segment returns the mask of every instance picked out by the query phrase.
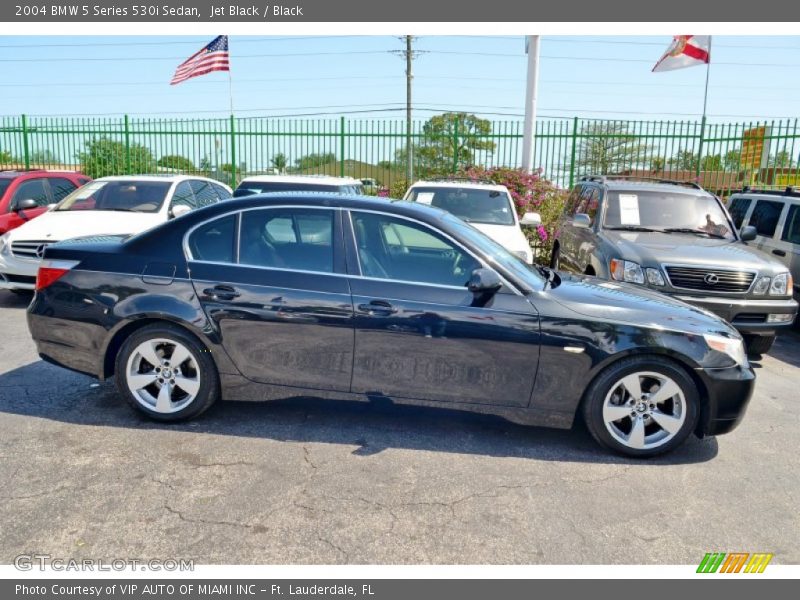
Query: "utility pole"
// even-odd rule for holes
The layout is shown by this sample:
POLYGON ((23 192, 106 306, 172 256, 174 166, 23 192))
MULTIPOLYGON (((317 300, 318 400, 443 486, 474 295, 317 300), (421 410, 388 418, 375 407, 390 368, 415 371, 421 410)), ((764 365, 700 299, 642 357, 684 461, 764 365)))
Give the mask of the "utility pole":
POLYGON ((540 35, 527 36, 526 45, 528 57, 524 126, 523 147, 522 151, 523 161, 522 168, 530 174, 534 167, 533 163, 534 157, 537 98, 538 71, 540 48, 540 35))
POLYGON ((407 96, 406 109, 406 136, 407 158, 407 167, 406 172, 408 185, 413 184, 413 151, 412 128, 412 81, 413 79, 412 66, 414 56, 412 50, 412 42, 413 38, 410 34, 405 36, 406 47, 405 51, 406 65, 406 92, 407 96))

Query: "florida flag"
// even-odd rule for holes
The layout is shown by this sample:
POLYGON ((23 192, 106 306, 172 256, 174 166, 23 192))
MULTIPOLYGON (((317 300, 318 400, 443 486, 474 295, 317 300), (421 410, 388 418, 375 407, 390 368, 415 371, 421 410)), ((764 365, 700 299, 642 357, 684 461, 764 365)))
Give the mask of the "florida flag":
POLYGON ((673 36, 673 40, 666 51, 653 68, 653 72, 668 71, 710 63, 710 52, 711 36, 683 35, 673 36))

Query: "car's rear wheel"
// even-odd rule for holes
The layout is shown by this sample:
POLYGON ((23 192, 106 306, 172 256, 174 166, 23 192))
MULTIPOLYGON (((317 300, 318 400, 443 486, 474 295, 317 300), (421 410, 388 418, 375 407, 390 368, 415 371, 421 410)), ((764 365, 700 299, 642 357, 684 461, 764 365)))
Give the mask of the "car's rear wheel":
POLYGON ((648 457, 670 451, 682 443, 695 428, 699 412, 699 397, 694 382, 684 369, 668 359, 652 356, 624 359, 612 365, 599 375, 587 391, 583 407, 585 421, 592 436, 602 445, 625 455, 636 457, 648 457))
POLYGON ((176 326, 155 324, 145 327, 133 333, 124 343, 117 357, 115 371, 116 384, 119 391, 133 407, 151 418, 161 421, 177 421, 192 418, 207 410, 216 400, 219 395, 219 379, 214 362, 209 352, 192 336, 176 326))
POLYGON ((759 355, 766 354, 771 348, 777 336, 772 336, 745 336, 745 344, 748 355, 759 355))

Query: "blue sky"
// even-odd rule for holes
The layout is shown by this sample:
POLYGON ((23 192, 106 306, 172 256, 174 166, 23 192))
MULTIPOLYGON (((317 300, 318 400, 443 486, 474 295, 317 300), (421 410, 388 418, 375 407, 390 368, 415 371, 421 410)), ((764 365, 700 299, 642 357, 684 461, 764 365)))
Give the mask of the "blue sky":
MULTIPOLYGON (((0 114, 54 115, 171 113, 212 115, 228 113, 229 96, 227 74, 215 73, 171 87, 168 83, 177 64, 211 40, 211 36, 160 37, 6 36, 0 39, 0 114)), ((398 38, 387 36, 337 37, 230 36, 235 111, 242 116, 369 112, 353 113, 353 117, 402 117, 405 103, 404 60, 394 53, 404 46, 398 38)), ((653 74, 649 71, 671 40, 668 36, 626 37, 575 36, 546 36, 542 38, 539 107, 540 116, 636 119, 695 119, 701 114, 705 67, 653 74)), ((522 36, 421 36, 414 43, 420 53, 414 63, 415 117, 423 118, 448 109, 464 110, 495 119, 516 119, 523 111, 526 60, 522 36)), ((713 37, 709 114, 715 121, 739 121, 800 115, 800 37, 713 37)))

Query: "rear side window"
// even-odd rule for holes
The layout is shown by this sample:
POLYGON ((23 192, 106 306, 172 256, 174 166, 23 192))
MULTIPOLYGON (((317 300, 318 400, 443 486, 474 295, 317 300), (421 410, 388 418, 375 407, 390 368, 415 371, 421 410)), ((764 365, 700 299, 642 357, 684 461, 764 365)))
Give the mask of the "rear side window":
POLYGON ((44 181, 43 179, 39 178, 22 182, 14 193, 14 197, 12 203, 14 205, 23 200, 32 199, 36 202, 38 206, 45 206, 49 203, 44 181))
POLYGON ((71 181, 65 178, 50 178, 49 181, 54 202, 59 202, 78 187, 71 181))
POLYGON ((193 191, 188 181, 183 181, 177 185, 172 201, 171 207, 185 205, 193 209, 197 207, 197 205, 193 191))
POLYGON ((229 215, 198 227, 189 237, 189 249, 194 260, 227 263, 235 263, 235 215, 229 215))
POLYGON ((737 229, 741 228, 743 221, 750 206, 751 202, 751 198, 736 198, 731 203, 729 209, 730 214, 737 229))
POLYGON ((214 204, 219 200, 210 182, 199 180, 193 180, 190 184, 194 194, 197 208, 203 207, 212 204, 214 204))
POLYGON ((800 244, 800 204, 796 204, 791 206, 790 206, 785 225, 782 234, 781 239, 790 243, 796 244, 800 244))
POLYGON ((216 191, 217 197, 221 200, 230 199, 232 196, 231 192, 223 186, 216 184, 212 184, 213 189, 216 191))
POLYGON ((758 200, 751 216, 749 224, 755 226, 758 234, 767 237, 773 237, 783 206, 782 202, 762 200, 758 200))

